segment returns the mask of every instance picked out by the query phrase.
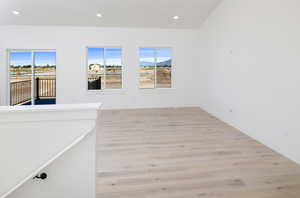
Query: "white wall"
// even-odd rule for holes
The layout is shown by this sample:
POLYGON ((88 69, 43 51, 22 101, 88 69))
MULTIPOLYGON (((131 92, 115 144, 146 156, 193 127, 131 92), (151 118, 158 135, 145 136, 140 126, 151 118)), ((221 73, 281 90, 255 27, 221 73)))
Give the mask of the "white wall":
POLYGON ((47 179, 43 180, 32 179, 27 181, 26 183, 11 194, 8 198, 67 198, 96 198, 96 193, 95 152, 95 137, 96 133, 92 132, 90 135, 80 142, 74 147, 42 171, 43 172, 47 173, 47 179))
POLYGON ((194 50, 197 46, 198 35, 196 30, 173 30, 151 29, 129 29, 107 28, 86 28, 64 27, 25 27, 1 26, 0 31, 0 92, 2 105, 8 103, 6 96, 7 91, 6 78, 7 70, 6 49, 10 48, 17 49, 57 49, 57 99, 58 103, 68 103, 103 102, 103 108, 129 108, 152 107, 193 106, 198 105, 197 93, 194 91, 197 85, 195 78, 198 74, 193 72, 198 66, 198 57, 194 50), (120 46, 123 48, 124 60, 124 90, 105 91, 97 94, 87 92, 86 87, 86 46, 120 46), (173 79, 174 89, 167 90, 138 90, 138 64, 139 60, 138 53, 139 46, 146 47, 144 46, 172 47, 174 52, 173 60, 174 68, 173 79))
POLYGON ((300 28, 299 24, 300 14, 299 10, 300 6, 300 0, 224 0, 201 27, 199 38, 201 39, 199 44, 202 63, 201 70, 201 76, 199 84, 200 106, 212 114, 240 129, 244 132, 294 160, 300 163, 300 146, 299 142, 300 136, 299 112, 300 108, 300 28))
POLYGON ((95 198, 96 164, 96 131, 98 128, 96 120, 98 119, 100 104, 77 104, 75 105, 56 105, 36 106, 0 107, 0 154, 1 158, 0 181, 0 197, 6 197, 9 193, 11 198, 23 197, 27 198, 52 197, 68 197, 81 198, 86 197, 95 198), (37 180, 31 180, 39 171, 48 173, 49 178, 42 182, 37 180), (13 190, 17 187, 17 193, 13 190))

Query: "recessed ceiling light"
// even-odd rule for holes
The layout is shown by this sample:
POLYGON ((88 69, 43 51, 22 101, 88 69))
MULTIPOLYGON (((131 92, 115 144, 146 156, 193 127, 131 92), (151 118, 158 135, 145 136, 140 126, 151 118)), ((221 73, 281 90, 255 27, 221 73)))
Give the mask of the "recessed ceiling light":
POLYGON ((179 16, 175 15, 177 16, 173 16, 174 21, 175 20, 178 20, 179 18, 179 16))
POLYGON ((16 11, 12 11, 13 14, 15 15, 19 15, 20 13, 21 12, 14 10, 16 11))
POLYGON ((102 18, 102 14, 98 13, 95 15, 99 18, 102 18))

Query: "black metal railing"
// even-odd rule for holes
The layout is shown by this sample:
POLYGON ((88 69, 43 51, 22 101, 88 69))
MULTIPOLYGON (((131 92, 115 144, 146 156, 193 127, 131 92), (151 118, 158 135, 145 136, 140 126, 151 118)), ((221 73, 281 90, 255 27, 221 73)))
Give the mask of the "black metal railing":
MULTIPOLYGON (((32 95, 32 81, 30 80, 26 80, 22 81, 10 82, 10 105, 18 105, 26 103, 31 101, 32 95)), ((54 78, 41 78, 37 77, 35 80, 35 87, 34 91, 36 100, 43 98, 55 98, 56 96, 56 79, 54 78)))
POLYGON ((93 77, 89 77, 88 80, 88 90, 100 90, 102 86, 101 85, 101 76, 97 76, 93 77))
POLYGON ((36 99, 45 98, 55 98, 56 96, 56 79, 49 79, 41 78, 37 77, 36 80, 36 93, 35 95, 36 99))

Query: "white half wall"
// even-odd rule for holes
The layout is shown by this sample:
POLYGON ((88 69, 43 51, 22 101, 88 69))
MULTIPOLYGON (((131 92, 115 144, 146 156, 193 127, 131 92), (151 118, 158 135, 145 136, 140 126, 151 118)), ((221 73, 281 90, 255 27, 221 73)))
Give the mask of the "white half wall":
POLYGON ((198 35, 196 30, 136 29, 102 28, 51 27, 11 26, 1 26, 0 31, 0 100, 2 105, 8 104, 7 91, 7 60, 6 49, 56 49, 57 53, 57 103, 76 103, 99 102, 103 103, 103 108, 107 109, 116 108, 137 108, 160 107, 196 106, 199 102, 195 90, 197 86, 196 79, 199 76, 195 70, 199 65, 199 61, 195 50, 197 46, 198 35), (97 46, 101 47, 114 46, 123 48, 124 80, 123 79, 124 86, 123 90, 109 90, 96 93, 87 92, 86 71, 86 46, 97 46), (173 47, 173 82, 174 88, 170 89, 150 90, 141 90, 138 88, 139 68, 139 47, 173 47))
POLYGON ((201 57, 201 77, 199 82, 200 106, 211 113, 286 156, 300 163, 300 126, 299 122, 300 94, 299 88, 300 82, 300 28, 299 24, 300 14, 299 10, 300 6, 300 0, 223 0, 203 25, 199 33, 199 53, 201 57))
POLYGON ((77 104, 73 105, 55 105, 33 106, 0 107, 0 154, 1 158, 0 181, 0 197, 5 197, 9 195, 16 197, 36 198, 41 197, 72 197, 80 198, 87 197, 91 198, 95 197, 96 157, 96 131, 98 128, 97 121, 99 112, 100 104, 77 104), (46 171, 49 175, 49 179, 45 180, 43 187, 39 184, 38 180, 31 180, 39 171, 46 171), (81 189, 75 188, 81 182, 81 189), (15 190, 23 193, 15 195, 15 190))
POLYGON ((29 180, 22 186, 12 193, 8 198, 96 198, 96 174, 95 172, 96 168, 95 163, 96 131, 90 133, 84 140, 80 142, 74 147, 68 151, 62 156, 55 161, 49 166, 42 171, 43 172, 47 173, 48 176, 46 180, 42 180, 34 179, 29 180))

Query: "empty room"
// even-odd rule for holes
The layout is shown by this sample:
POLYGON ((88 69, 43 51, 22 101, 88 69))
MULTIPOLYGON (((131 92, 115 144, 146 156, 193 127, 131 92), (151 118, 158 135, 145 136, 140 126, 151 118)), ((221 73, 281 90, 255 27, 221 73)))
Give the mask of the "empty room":
POLYGON ((300 49, 300 0, 74 0, 70 1, 52 0, 0 0, 0 198, 300 198, 300 113, 300 49))

